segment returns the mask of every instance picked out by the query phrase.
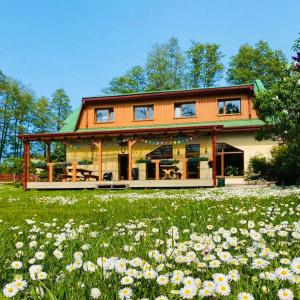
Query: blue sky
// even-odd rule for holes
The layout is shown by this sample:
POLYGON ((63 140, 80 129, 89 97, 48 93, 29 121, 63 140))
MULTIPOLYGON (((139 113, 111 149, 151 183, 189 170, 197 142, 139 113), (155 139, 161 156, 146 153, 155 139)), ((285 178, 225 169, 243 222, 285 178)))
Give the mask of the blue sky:
POLYGON ((240 45, 246 42, 253 44, 261 39, 266 40, 275 49, 282 49, 288 58, 292 55, 291 46, 300 31, 299 10, 299 0, 253 0, 249 1, 239 0, 125 0, 43 0, 0 0, 0 69, 6 74, 18 79, 35 91, 38 96, 50 97, 55 89, 63 87, 70 97, 73 106, 77 108, 83 96, 99 95, 113 77, 120 75, 132 66, 145 63, 148 52, 155 43, 165 42, 172 36, 178 37, 182 49, 188 49, 191 40, 202 42, 214 42, 220 44, 226 60, 236 53, 240 45))

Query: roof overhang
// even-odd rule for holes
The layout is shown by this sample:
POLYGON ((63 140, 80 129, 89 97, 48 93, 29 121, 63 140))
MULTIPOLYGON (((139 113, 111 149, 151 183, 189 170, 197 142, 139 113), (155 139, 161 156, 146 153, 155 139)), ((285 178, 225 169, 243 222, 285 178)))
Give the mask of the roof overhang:
POLYGON ((164 127, 158 128, 150 128, 132 129, 97 131, 66 132, 62 133, 49 133, 27 134, 19 135, 18 138, 24 141, 56 141, 77 139, 84 138, 94 138, 94 139, 111 136, 130 135, 130 136, 139 135, 159 134, 172 133, 180 133, 182 132, 187 133, 191 132, 192 133, 196 131, 201 132, 210 132, 213 130, 221 131, 224 127, 223 125, 208 125, 206 126, 200 125, 198 126, 185 126, 173 128, 164 127))
POLYGON ((95 97, 86 97, 82 98, 83 104, 87 104, 97 102, 122 101, 152 100, 157 99, 174 98, 178 98, 209 95, 218 94, 226 95, 227 94, 243 93, 254 94, 254 87, 252 83, 248 85, 230 86, 226 87, 206 88, 201 89, 185 90, 172 91, 150 92, 136 94, 118 95, 103 96, 95 97))

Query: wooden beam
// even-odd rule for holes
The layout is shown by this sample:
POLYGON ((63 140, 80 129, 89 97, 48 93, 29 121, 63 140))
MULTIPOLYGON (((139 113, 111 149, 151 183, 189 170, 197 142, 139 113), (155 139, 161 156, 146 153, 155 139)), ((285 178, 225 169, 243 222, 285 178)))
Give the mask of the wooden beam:
POLYGON ((46 142, 46 153, 47 163, 50 163, 51 161, 51 142, 46 142))
POLYGON ((218 186, 217 185, 216 174, 216 127, 214 127, 212 133, 212 150, 213 166, 213 173, 212 171, 213 183, 214 187, 218 186))
POLYGON ((77 176, 77 169, 76 171, 77 167, 77 163, 78 162, 74 161, 72 163, 72 182, 76 182, 77 176))
POLYGON ((158 180, 160 179, 160 173, 159 175, 160 171, 159 173, 160 169, 159 171, 160 167, 159 169, 160 160, 155 160, 155 171, 156 169, 155 174, 155 179, 158 180))
POLYGON ((24 191, 27 191, 28 173, 28 148, 29 142, 25 141, 24 142, 24 162, 23 179, 23 185, 24 191))
POLYGON ((224 177, 224 150, 222 147, 221 158, 221 176, 224 177))
POLYGON ((94 143, 98 150, 98 173, 99 181, 102 181, 102 140, 98 140, 100 141, 94 143))
POLYGON ((186 179, 187 177, 187 163, 186 159, 182 159, 181 162, 182 160, 182 179, 186 179))
POLYGON ((138 141, 134 140, 129 140, 128 143, 128 180, 132 180, 132 149, 133 145, 138 141))
POLYGON ((47 162, 48 170, 48 182, 52 182, 53 180, 53 165, 54 167, 55 163, 50 163, 52 162, 48 163, 47 162))

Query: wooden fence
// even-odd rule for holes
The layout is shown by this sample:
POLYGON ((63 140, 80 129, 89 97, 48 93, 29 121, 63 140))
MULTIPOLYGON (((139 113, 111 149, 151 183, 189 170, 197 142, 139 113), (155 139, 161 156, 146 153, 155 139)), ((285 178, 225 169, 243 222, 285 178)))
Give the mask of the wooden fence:
MULTIPOLYGON (((23 174, 19 175, 20 174, 12 174, 4 173, 0 173, 0 182, 22 182, 23 180, 23 174)), ((38 179, 37 175, 30 175, 28 181, 38 181, 38 179)))

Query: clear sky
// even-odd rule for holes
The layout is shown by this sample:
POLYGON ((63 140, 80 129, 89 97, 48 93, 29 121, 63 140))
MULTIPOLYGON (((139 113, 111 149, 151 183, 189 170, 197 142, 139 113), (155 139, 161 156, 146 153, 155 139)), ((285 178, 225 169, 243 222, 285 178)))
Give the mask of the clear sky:
POLYGON ((167 41, 172 36, 178 37, 182 49, 188 49, 191 40, 202 42, 214 42, 219 44, 227 59, 236 53, 240 45, 246 42, 253 44, 261 39, 266 40, 275 49, 282 49, 288 58, 292 55, 291 46, 300 31, 299 0, 140 0, 0 0, 0 68, 5 74, 18 79, 35 91, 40 96, 50 97, 56 88, 64 88, 70 97, 74 107, 78 106, 82 97, 99 95, 113 77, 120 75, 132 66, 145 63, 148 52, 153 44, 167 41))

